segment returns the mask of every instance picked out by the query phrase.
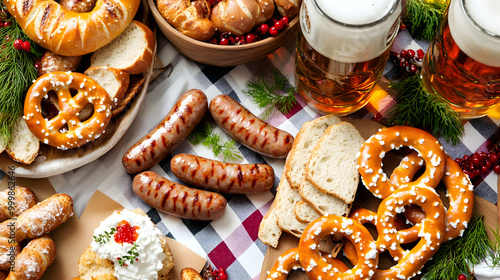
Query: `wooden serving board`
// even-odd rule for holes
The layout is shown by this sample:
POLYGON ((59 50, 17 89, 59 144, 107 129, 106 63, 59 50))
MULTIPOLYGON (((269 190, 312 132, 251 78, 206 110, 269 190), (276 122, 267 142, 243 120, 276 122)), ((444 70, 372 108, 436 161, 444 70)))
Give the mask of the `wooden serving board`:
MULTIPOLYGON (((263 280, 267 279, 268 273, 280 255, 287 250, 298 246, 299 239, 289 233, 283 232, 279 241, 277 249, 269 246, 263 262, 260 279, 263 280)), ((499 223, 499 219, 496 206, 490 202, 476 196, 474 202, 474 214, 484 216, 484 223, 489 226, 486 230, 490 239, 494 240, 494 235, 490 228, 496 229, 499 223)), ((359 208, 364 208, 376 211, 381 200, 376 198, 360 183, 352 211, 359 208)), ((357 120, 343 119, 354 124, 365 139, 376 132, 382 125, 373 121, 363 120, 357 120)), ((384 168, 390 170, 398 165, 403 156, 392 152, 389 152, 384 160, 384 168)), ((309 279, 304 272, 298 270, 291 272, 287 279, 292 280, 296 280, 309 279)), ((383 267, 389 267, 390 260, 385 256, 381 255, 380 264, 383 267)), ((444 190, 440 186, 438 190, 445 204, 449 201, 444 196, 444 190)), ((420 279, 415 277, 414 279, 420 279)))

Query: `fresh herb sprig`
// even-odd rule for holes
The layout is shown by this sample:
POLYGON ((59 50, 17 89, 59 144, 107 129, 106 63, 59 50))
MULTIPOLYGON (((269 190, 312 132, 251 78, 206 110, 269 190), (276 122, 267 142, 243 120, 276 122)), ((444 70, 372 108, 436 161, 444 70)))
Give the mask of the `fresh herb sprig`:
POLYGON ((25 95, 30 85, 38 76, 37 70, 34 65, 36 60, 41 56, 41 52, 38 46, 28 38, 14 19, 8 14, 3 2, 0 2, 0 21, 10 23, 0 29, 0 142, 8 143, 12 137, 12 133, 13 127, 22 112, 25 95), (19 39, 30 42, 30 52, 15 49, 13 43, 15 39, 19 39))
POLYGON ((408 0, 406 3, 406 13, 403 19, 409 30, 413 38, 418 39, 432 40, 443 18, 444 13, 449 2, 449 0, 408 0))
POLYGON ((405 77, 399 81, 395 81, 389 84, 389 91, 395 100, 396 104, 389 109, 387 119, 390 125, 406 125, 432 131, 433 134, 441 135, 446 140, 454 145, 458 144, 464 133, 464 129, 460 115, 454 111, 449 105, 436 96, 429 93, 424 89, 419 75, 405 77))
POLYGON ((242 92, 250 96, 260 109, 265 109, 261 116, 262 119, 267 119, 275 109, 277 109, 284 114, 287 114, 294 106, 297 102, 296 96, 294 94, 296 88, 290 85, 286 76, 284 76, 276 67, 264 73, 249 81, 247 85, 247 89, 242 92))
POLYGON ((127 266, 134 263, 134 261, 138 261, 139 254, 138 249, 139 245, 135 243, 134 243, 132 247, 127 251, 127 255, 120 257, 117 258, 118 262, 120 265, 121 266, 127 266))
POLYGON ((428 263, 424 267, 422 279, 427 280, 458 279, 460 274, 470 274, 472 266, 479 263, 489 254, 492 249, 492 243, 488 238, 482 216, 475 216, 470 222, 462 237, 459 237, 447 242, 443 243, 438 251, 428 263))
POLYGON ((113 227, 113 228, 110 229, 110 231, 104 231, 104 234, 99 234, 96 236, 94 235, 93 237, 94 241, 100 244, 104 244, 109 242, 111 237, 117 230, 117 229, 113 227))
POLYGON ((209 122, 203 122, 197 126, 190 135, 188 139, 193 145, 201 144, 206 147, 211 149, 214 155, 217 157, 222 154, 224 161, 234 161, 241 160, 242 157, 236 148, 236 143, 233 139, 223 142, 220 136, 214 132, 213 128, 209 122))
POLYGON ((489 264, 493 267, 500 267, 500 235, 498 225, 496 231, 494 231, 492 230, 494 234, 495 240, 492 245, 493 249, 490 253, 489 258, 489 264))

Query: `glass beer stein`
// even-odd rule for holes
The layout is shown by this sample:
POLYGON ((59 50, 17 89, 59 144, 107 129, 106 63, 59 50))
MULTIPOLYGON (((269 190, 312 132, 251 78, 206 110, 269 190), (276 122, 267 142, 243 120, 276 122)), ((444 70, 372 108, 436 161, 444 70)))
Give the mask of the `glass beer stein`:
POLYGON ((400 22, 401 6, 401 0, 359 0, 355 1, 337 0, 303 0, 300 12, 300 26, 297 39, 295 69, 295 81, 299 94, 313 110, 323 114, 347 115, 356 111, 365 106, 373 92, 374 87, 381 77, 390 53, 390 49, 398 31, 400 22))
POLYGON ((424 86, 428 91, 441 97, 450 104, 452 108, 466 119, 477 118, 485 115, 499 104, 500 98, 500 0, 452 0, 436 37, 432 42, 424 58, 421 76, 424 86))

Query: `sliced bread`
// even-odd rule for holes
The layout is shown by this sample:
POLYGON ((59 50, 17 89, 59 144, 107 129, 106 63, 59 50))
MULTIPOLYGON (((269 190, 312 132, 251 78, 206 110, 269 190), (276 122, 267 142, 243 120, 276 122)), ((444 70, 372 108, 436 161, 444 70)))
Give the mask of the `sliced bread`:
POLYGON ((303 200, 309 202, 316 210, 318 212, 323 215, 330 214, 341 216, 347 216, 349 213, 350 206, 339 198, 333 195, 324 192, 315 187, 312 183, 307 180, 304 180, 299 188, 301 196, 303 200))
POLYGON ((361 146, 364 142, 364 139, 353 125, 347 122, 343 122, 333 125, 328 128, 315 147, 306 168, 306 180, 311 182, 317 188, 325 192, 333 195, 341 199, 347 204, 351 204, 354 200, 359 181, 359 174, 357 168, 357 154, 361 146))
POLYGON ((28 127, 23 117, 19 117, 13 129, 12 133, 12 137, 11 141, 7 144, 6 151, 9 157, 10 157, 15 161, 25 164, 31 164, 35 159, 38 154, 40 148, 40 144, 39 140, 35 137, 28 127))
POLYGON ((155 34, 145 25, 138 21, 134 20, 122 33, 111 42, 94 52, 91 57, 91 66, 107 66, 123 70, 131 74, 139 74, 144 72, 151 64, 153 60, 153 55, 156 44, 155 34))
POLYGON ((299 222, 305 223, 309 223, 320 217, 321 215, 311 204, 303 200, 296 203, 294 208, 294 212, 295 216, 299 222))
POLYGON ((272 247, 276 248, 278 246, 279 238, 281 237, 282 231, 278 224, 278 219, 276 215, 276 210, 277 200, 275 199, 272 203, 270 208, 261 221, 259 227, 258 236, 261 241, 265 244, 272 247))
POLYGON ((130 81, 130 74, 122 70, 114 68, 107 66, 95 66, 89 68, 85 70, 84 74, 88 76, 94 80, 102 87, 106 90, 112 101, 111 107, 112 109, 116 108, 119 103, 123 98, 128 88, 130 81))
POLYGON ((291 187, 295 188, 299 188, 300 184, 305 178, 305 167, 315 146, 328 127, 341 121, 336 115, 327 115, 310 121, 303 124, 296 136, 292 147, 286 159, 286 176, 290 183, 291 187))
POLYGON ((300 238, 308 223, 303 223, 297 220, 295 216, 294 209, 296 203, 302 200, 298 189, 291 187, 287 179, 283 178, 280 182, 278 191, 275 199, 278 200, 276 208, 276 214, 278 218, 278 224, 281 229, 299 238, 300 238))

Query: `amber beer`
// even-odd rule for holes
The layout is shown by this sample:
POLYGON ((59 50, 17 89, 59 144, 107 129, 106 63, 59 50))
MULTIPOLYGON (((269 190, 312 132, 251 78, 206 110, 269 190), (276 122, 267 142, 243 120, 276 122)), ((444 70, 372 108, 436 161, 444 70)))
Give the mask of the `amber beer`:
POLYGON ((424 86, 427 90, 440 96, 451 105, 453 109, 461 114, 464 118, 469 119, 483 116, 500 103, 500 2, 496 0, 452 0, 436 38, 432 41, 424 59, 421 75, 424 86))
POLYGON ((400 21, 401 5, 401 0, 359 0, 355 1, 335 0, 304 0, 301 7, 300 20, 296 50, 295 82, 300 95, 312 109, 323 114, 347 115, 356 111, 365 106, 373 92, 374 87, 381 77, 390 52, 390 48, 396 36, 400 21))

